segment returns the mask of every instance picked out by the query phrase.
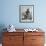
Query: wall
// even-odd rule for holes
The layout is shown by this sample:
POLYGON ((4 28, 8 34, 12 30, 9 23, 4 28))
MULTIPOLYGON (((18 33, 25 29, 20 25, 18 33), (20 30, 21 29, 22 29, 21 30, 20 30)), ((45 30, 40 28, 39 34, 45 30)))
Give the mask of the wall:
POLYGON ((1 9, 0 22, 0 26, 2 24, 6 26, 10 24, 12 24, 17 28, 27 28, 31 27, 29 28, 34 27, 40 27, 38 26, 46 28, 46 21, 45 23, 46 17, 46 12, 45 14, 46 10, 46 4, 45 6, 46 2, 46 1, 41 0, 43 1, 39 0, 1 0, 1 9), (19 5, 34 5, 34 23, 20 23, 19 20, 19 5))
POLYGON ((0 26, 2 24, 6 26, 10 24, 12 24, 17 28, 27 28, 31 27, 29 28, 34 27, 40 27, 38 26, 46 28, 46 21, 45 23, 46 17, 46 12, 45 14, 46 10, 46 4, 45 6, 46 2, 46 1, 41 0, 43 1, 39 0, 2 0, 0 1, 1 3, 1 8, 0 21, 0 26), (34 5, 34 23, 20 23, 19 20, 19 5, 34 5))
POLYGON ((33 28, 38 28, 36 27, 42 28, 46 33, 46 0, 0 0, 0 32, 3 26, 3 28, 10 24, 12 24, 16 27, 14 28, 30 28, 28 27, 33 28), (34 5, 34 23, 20 23, 19 20, 19 5, 34 5))

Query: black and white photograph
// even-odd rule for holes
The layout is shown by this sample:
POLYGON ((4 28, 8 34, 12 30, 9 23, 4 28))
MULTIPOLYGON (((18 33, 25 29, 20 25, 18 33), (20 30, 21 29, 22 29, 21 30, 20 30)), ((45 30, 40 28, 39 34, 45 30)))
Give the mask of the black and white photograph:
POLYGON ((19 18, 20 22, 25 22, 26 23, 30 22, 34 22, 34 5, 20 5, 19 8, 19 18))

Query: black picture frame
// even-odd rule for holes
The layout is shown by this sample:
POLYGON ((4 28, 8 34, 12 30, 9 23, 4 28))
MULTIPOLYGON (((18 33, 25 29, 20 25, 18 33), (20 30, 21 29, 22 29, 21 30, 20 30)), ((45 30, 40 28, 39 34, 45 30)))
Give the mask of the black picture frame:
POLYGON ((34 21, 34 5, 19 5, 19 22, 24 23, 33 23, 34 21))

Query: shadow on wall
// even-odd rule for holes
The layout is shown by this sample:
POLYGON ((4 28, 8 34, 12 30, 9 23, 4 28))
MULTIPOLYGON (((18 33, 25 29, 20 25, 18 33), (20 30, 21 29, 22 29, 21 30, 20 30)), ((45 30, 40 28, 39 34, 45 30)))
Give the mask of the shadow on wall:
POLYGON ((3 34, 1 34, 7 30, 4 30, 2 29, 6 28, 4 24, 0 24, 0 43, 2 43, 2 38, 3 34))

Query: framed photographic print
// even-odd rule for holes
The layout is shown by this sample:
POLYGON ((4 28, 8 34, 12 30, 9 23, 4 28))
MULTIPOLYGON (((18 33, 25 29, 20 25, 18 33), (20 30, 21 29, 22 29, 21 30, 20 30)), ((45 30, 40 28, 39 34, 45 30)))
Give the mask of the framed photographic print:
POLYGON ((23 23, 29 23, 34 22, 34 5, 20 5, 19 8, 19 21, 23 23))

